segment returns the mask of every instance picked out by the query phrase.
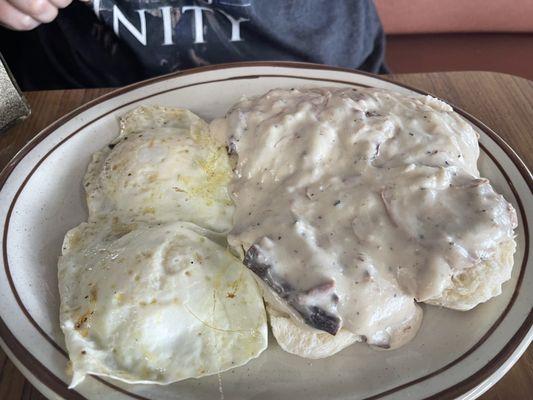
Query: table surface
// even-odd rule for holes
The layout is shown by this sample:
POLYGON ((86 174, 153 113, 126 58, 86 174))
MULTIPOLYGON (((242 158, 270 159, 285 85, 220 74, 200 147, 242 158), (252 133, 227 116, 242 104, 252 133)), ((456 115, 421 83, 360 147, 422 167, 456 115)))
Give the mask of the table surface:
MULTIPOLYGON (((533 163, 533 82, 509 75, 489 72, 449 72, 441 73, 389 75, 391 79, 429 92, 469 112, 490 127, 508 142, 530 169, 533 163)), ((27 141, 34 136, 43 128, 58 118, 90 100, 108 92, 113 89, 81 89, 77 90, 27 92, 26 96, 32 108, 32 115, 26 120, 12 128, 0 137, 0 169, 4 166, 27 141)), ((479 399, 485 400, 524 399, 533 399, 533 345, 528 350, 506 375, 492 388, 479 399)), ((42 395, 26 380, 0 349, 0 399, 19 399, 32 400, 43 399, 42 395)))

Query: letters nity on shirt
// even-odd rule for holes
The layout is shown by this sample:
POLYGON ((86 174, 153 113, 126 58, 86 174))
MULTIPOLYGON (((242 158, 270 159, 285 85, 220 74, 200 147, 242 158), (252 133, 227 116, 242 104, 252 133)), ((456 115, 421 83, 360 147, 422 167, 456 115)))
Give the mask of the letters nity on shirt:
POLYGON ((150 35, 159 36, 156 32, 159 28, 162 38, 161 45, 171 45, 175 44, 179 23, 186 23, 194 29, 190 37, 180 37, 179 41, 190 40, 195 44, 206 43, 206 20, 211 21, 210 15, 226 21, 229 28, 227 34, 227 40, 233 42, 242 41, 241 24, 250 20, 241 16, 246 8, 250 6, 249 0, 213 0, 195 1, 163 0, 159 1, 149 0, 92 0, 92 7, 97 16, 111 24, 116 35, 120 36, 127 32, 133 36, 141 45, 146 46, 150 35), (151 26, 147 26, 147 15, 154 17, 150 19, 151 26))
MULTIPOLYGON (((90 0, 90 5, 100 22, 113 30, 116 36, 132 50, 147 72, 148 76, 209 64, 250 59, 251 49, 256 46, 248 42, 243 25, 250 24, 251 0, 90 0)), ((112 50, 110 57, 114 56, 112 50)))

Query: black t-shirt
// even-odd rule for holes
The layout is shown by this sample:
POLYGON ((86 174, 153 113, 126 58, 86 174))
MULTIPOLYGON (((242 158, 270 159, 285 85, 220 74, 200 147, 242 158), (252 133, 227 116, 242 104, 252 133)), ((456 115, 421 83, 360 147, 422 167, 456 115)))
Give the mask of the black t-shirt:
POLYGON ((26 90, 54 88, 118 86, 157 75, 198 66, 237 61, 278 60, 305 61, 360 69, 372 72, 384 72, 384 35, 373 3, 369 0, 94 0, 88 4, 74 2, 60 13, 57 19, 30 32, 0 31, 0 48, 21 87, 26 90))

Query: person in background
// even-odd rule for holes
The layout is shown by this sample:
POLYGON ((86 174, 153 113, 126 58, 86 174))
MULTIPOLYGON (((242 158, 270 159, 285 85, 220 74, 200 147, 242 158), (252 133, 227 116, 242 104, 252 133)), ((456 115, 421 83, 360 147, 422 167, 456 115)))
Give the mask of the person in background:
POLYGON ((241 61, 262 61, 275 60, 312 62, 358 69, 376 73, 386 72, 384 61, 384 33, 372 0, 84 0, 0 0, 0 43, 0 50, 22 90, 33 90, 120 86, 158 75, 199 66, 241 61))

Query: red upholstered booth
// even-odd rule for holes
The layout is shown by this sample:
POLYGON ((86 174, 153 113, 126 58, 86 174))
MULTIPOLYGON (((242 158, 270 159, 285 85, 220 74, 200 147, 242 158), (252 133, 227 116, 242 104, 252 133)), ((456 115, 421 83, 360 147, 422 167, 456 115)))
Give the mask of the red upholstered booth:
POLYGON ((392 71, 398 73, 455 70, 482 70, 495 71, 518 75, 533 80, 533 0, 375 0, 376 5, 387 35, 387 62, 392 71))

